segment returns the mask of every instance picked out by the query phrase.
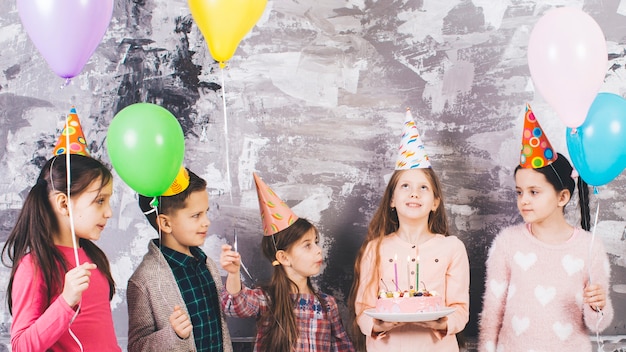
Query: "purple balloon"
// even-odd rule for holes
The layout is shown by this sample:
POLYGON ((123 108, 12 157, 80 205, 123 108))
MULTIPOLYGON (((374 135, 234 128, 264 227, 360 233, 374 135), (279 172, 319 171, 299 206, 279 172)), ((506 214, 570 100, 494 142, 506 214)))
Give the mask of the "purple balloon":
POLYGON ((113 0, 46 0, 42 1, 30 0, 17 0, 17 6, 21 21, 34 44, 52 69, 58 76, 68 79, 78 75, 101 41, 112 18, 114 4, 113 0))

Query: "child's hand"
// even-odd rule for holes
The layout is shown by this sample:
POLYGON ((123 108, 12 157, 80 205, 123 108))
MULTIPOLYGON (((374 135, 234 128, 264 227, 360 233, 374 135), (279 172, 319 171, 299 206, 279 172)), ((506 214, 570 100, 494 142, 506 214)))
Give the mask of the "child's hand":
POLYGON ((447 317, 443 317, 433 321, 417 322, 413 324, 415 325, 424 328, 441 331, 444 335, 447 333, 448 326, 447 323, 448 318, 447 317))
POLYGON ((174 309, 173 313, 170 315, 169 320, 172 327, 176 333, 181 339, 185 339, 189 337, 191 333, 192 329, 192 325, 189 317, 184 310, 177 305, 174 309))
POLYGON ((405 325, 405 323, 395 322, 389 322, 378 319, 374 319, 374 323, 373 330, 372 334, 377 338, 382 338, 386 337, 390 330, 400 326, 405 325))
POLYGON ((65 275, 65 281, 62 293, 62 296, 71 308, 75 306, 80 302, 83 293, 89 286, 91 271, 97 268, 96 264, 90 263, 84 263, 70 270, 65 275))
POLYGON ((227 272, 231 274, 235 274, 239 273, 241 261, 240 254, 232 250, 232 246, 227 244, 223 244, 222 247, 222 251, 220 257, 220 264, 227 272))
POLYGON ((584 290, 584 302, 590 305, 592 309, 597 310, 595 311, 601 310, 605 307, 606 303, 606 296, 604 291, 600 285, 595 284, 593 285, 587 285, 584 290))

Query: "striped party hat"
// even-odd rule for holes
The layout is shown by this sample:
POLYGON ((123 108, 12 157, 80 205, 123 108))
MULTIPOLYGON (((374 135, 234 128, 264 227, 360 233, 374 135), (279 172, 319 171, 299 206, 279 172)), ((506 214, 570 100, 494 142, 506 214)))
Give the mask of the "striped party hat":
POLYGON ((401 170, 419 168, 431 168, 431 164, 428 156, 426 152, 415 122, 412 116, 410 109, 407 108, 405 116, 403 131, 398 157, 396 163, 395 170, 401 170))

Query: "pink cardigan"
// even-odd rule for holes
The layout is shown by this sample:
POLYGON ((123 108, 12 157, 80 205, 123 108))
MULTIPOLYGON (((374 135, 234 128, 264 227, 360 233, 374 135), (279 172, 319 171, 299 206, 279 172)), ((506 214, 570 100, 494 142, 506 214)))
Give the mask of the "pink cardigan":
MULTIPOLYGON (((427 351, 459 351, 455 334, 463 330, 469 319, 469 263, 465 246, 457 237, 438 235, 415 248, 394 234, 390 234, 383 239, 380 249, 380 267, 374 267, 375 260, 374 243, 370 243, 366 249, 361 264, 360 283, 355 303, 358 325, 365 336, 368 351, 400 352, 427 351), (407 257, 416 258, 416 249, 419 249, 419 281, 423 281, 429 291, 434 291, 443 296, 446 306, 455 307, 456 311, 448 316, 448 327, 447 336, 431 330, 408 325, 390 330, 387 337, 380 339, 372 339, 373 318, 364 313, 365 309, 375 308, 378 291, 382 289, 381 277, 391 290, 395 290, 395 270, 392 261, 396 256, 398 260, 398 285, 401 290, 408 289, 410 284, 414 284, 415 276, 407 273, 407 257)), ((410 269, 415 264, 408 264, 410 269)))
MULTIPOLYGON (((83 293, 80 312, 70 327, 70 322, 75 312, 62 297, 58 296, 53 298, 51 303, 48 307, 45 296, 45 284, 39 273, 35 273, 35 268, 30 255, 26 255, 21 261, 16 272, 12 290, 13 304, 13 320, 11 328, 11 343, 13 352, 28 351, 80 351, 79 346, 69 334, 69 328, 76 335, 83 346, 84 351, 121 351, 116 339, 109 300, 109 285, 103 274, 98 270, 92 271, 89 288, 83 293)), ((70 268, 76 267, 72 248, 57 246, 66 258, 70 268)), ((78 250, 80 263, 91 262, 83 250, 78 250)))
POLYGON ((578 228, 566 243, 552 245, 539 241, 529 231, 526 225, 520 224, 503 230, 495 239, 489 253, 485 291, 480 323, 479 351, 498 351, 505 346, 507 352, 536 350, 547 351, 592 351, 589 333, 605 329, 613 319, 613 309, 608 294, 609 274, 610 267, 601 239, 591 243, 591 234, 578 228), (583 303, 583 290, 589 277, 591 273, 593 283, 602 285, 607 295, 607 304, 603 311, 604 316, 593 311, 588 304, 583 303))

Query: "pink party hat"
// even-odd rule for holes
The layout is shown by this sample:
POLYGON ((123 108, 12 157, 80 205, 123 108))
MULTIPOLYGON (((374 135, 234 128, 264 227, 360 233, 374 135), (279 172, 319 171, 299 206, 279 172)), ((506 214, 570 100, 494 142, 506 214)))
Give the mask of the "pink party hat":
POLYGON ((290 209, 256 173, 253 173, 256 186, 262 222, 263 222, 264 236, 271 236, 280 231, 284 230, 295 222, 299 218, 290 209))
POLYGON ((524 168, 540 168, 549 165, 557 158, 557 154, 556 154, 543 130, 537 120, 529 104, 527 104, 524 120, 524 125, 520 157, 520 166, 524 168))
POLYGON ((399 152, 395 168, 397 170, 401 170, 419 168, 431 168, 431 164, 428 156, 424 149, 424 145, 422 141, 416 125, 409 108, 407 108, 399 152))
POLYGON ((72 106, 67 118, 67 126, 63 130, 53 151, 53 155, 59 155, 64 154, 69 150, 69 154, 79 154, 85 156, 90 156, 90 155, 82 129, 75 107, 72 106), (67 146, 66 135, 69 134, 69 147, 67 146))

